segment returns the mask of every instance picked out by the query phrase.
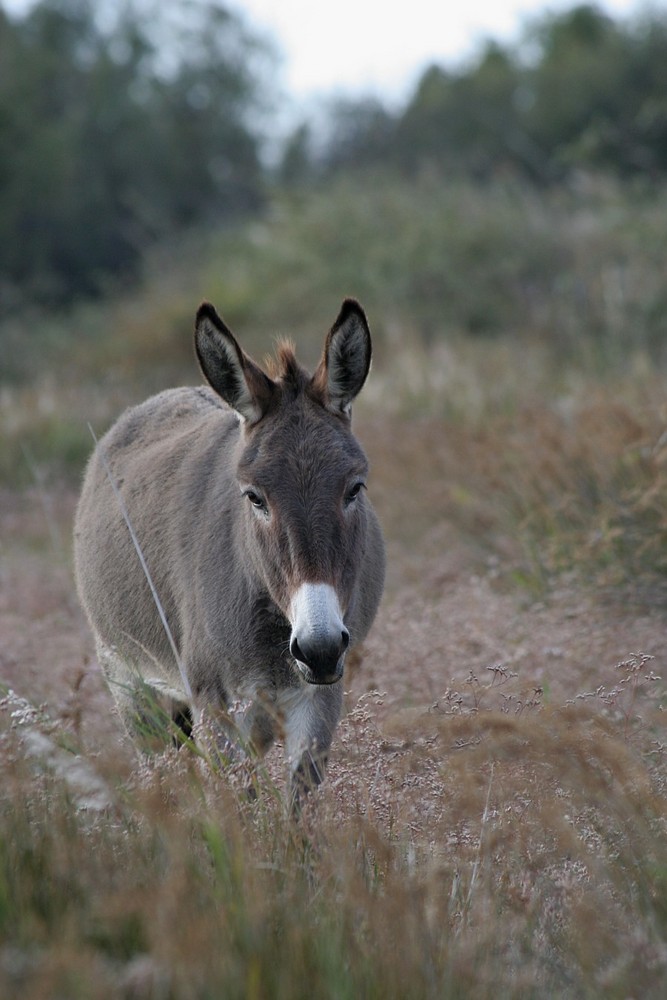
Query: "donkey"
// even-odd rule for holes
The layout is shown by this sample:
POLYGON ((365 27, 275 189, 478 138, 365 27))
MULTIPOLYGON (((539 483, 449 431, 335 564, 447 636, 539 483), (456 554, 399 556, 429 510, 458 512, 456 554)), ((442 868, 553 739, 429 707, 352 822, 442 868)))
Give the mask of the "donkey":
POLYGON ((246 354, 211 304, 204 303, 196 314, 195 349, 207 386, 169 389, 126 411, 98 443, 88 465, 75 518, 75 568, 79 594, 96 639, 99 660, 127 730, 136 737, 142 731, 147 694, 187 730, 207 725, 224 757, 246 751, 261 757, 279 736, 285 740, 293 805, 321 781, 341 709, 345 655, 366 636, 376 614, 384 583, 385 557, 381 528, 366 492, 368 462, 351 429, 351 404, 366 381, 371 361, 371 338, 365 314, 357 301, 346 299, 327 337, 321 361, 312 375, 299 365, 290 344, 280 343, 269 375, 246 354))

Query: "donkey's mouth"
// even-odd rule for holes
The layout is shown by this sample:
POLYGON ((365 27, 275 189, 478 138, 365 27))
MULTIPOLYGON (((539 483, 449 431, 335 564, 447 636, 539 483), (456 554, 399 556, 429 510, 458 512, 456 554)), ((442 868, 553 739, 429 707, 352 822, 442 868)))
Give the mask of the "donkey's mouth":
POLYGON ((330 686, 340 681, 343 675, 344 669, 344 658, 342 656, 333 673, 329 673, 325 674, 313 671, 309 666, 298 660, 294 661, 297 667, 300 677, 308 684, 319 686, 330 686))

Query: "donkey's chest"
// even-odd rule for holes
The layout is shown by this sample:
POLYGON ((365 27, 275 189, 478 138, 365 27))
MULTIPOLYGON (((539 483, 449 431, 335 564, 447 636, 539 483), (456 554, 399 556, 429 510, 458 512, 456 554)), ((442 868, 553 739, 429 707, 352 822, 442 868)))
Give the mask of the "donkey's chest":
POLYGON ((223 628, 219 637, 221 658, 225 663, 229 675, 228 680, 237 691, 248 691, 260 689, 270 691, 292 686, 296 680, 289 651, 290 635, 290 626, 280 612, 266 601, 260 600, 248 603, 245 614, 228 629, 223 628))

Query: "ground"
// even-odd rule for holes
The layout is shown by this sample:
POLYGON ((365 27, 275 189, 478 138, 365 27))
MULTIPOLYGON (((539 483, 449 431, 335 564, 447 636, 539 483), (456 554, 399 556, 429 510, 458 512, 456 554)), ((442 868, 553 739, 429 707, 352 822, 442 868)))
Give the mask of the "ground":
POLYGON ((415 479, 380 457, 372 490, 388 535, 388 579, 381 610, 363 650, 347 664, 345 715, 336 733, 327 779, 300 818, 310 861, 296 855, 280 794, 285 774, 280 747, 272 751, 259 778, 259 799, 247 802, 247 773, 203 770, 183 749, 141 765, 126 742, 95 656, 92 638, 77 599, 71 565, 71 527, 77 492, 71 487, 0 492, 0 683, 14 693, 0 697, 0 779, 11 794, 4 818, 8 857, 4 947, 0 946, 0 983, 5 995, 43 996, 41 981, 76 983, 78 992, 49 995, 103 996, 207 996, 236 973, 241 984, 233 995, 255 996, 246 977, 256 976, 278 990, 272 911, 305 950, 283 974, 289 992, 312 977, 312 944, 326 925, 338 934, 331 962, 323 955, 322 975, 336 997, 342 969, 363 983, 371 960, 379 995, 414 996, 441 996, 442 982, 458 984, 461 996, 663 996, 667 980, 664 727, 661 703, 667 652, 666 612, 657 593, 597 588, 573 569, 538 590, 509 578, 500 556, 490 557, 439 508, 433 489, 413 493, 415 479), (54 831, 48 788, 53 780, 76 807, 54 831), (231 927, 241 936, 231 949, 211 947, 231 927), (185 941, 178 929, 185 921, 198 930, 185 941), (319 915, 312 924, 297 917, 302 908, 319 915), (200 993, 191 993, 192 976, 204 975, 200 993), (245 950, 262 927, 262 945, 245 950), (246 910, 237 910, 237 880, 246 910), (168 915, 154 934, 156 912, 168 915))
MULTIPOLYGON (((488 684, 496 667, 515 675, 486 697, 485 707, 500 708, 505 700, 513 713, 532 700, 558 708, 580 694, 614 686, 614 666, 636 652, 652 655, 655 674, 663 674, 667 660, 666 610, 636 605, 605 593, 598 598, 592 589, 571 578, 538 599, 521 590, 499 587, 495 565, 485 570, 451 527, 441 525, 437 538, 430 539, 431 556, 421 555, 417 573, 412 558, 390 541, 387 594, 358 664, 353 660, 346 682, 348 710, 365 692, 378 691, 384 696, 374 709, 377 726, 408 709, 427 709, 455 690, 469 702, 475 699, 473 674, 482 688, 488 684)), ((77 495, 69 488, 45 494, 33 489, 21 494, 6 491, 0 496, 3 557, 0 572, 0 681, 37 705, 45 704, 51 717, 76 730, 85 747, 95 752, 118 751, 121 729, 95 657, 91 635, 76 595, 71 563, 71 523, 77 495)), ((334 758, 342 751, 334 744, 334 758)))

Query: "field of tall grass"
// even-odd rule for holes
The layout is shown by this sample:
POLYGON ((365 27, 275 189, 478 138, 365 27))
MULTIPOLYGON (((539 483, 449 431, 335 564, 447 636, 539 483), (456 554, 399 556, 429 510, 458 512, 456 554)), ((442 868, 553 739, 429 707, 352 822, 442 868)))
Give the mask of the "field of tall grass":
POLYGON ((3 561, 0 570, 0 742, 0 995, 7 998, 432 997, 663 997, 667 988, 667 748, 664 721, 667 644, 667 396, 665 382, 664 190, 626 189, 584 177, 571 189, 539 194, 506 182, 480 187, 427 175, 413 185, 386 177, 278 199, 263 221, 163 250, 149 263, 144 286, 58 316, 17 314, 2 331, 0 486, 3 561), (198 380, 189 338, 198 301, 212 299, 243 344, 260 359, 276 334, 292 334, 303 359, 312 365, 344 295, 357 295, 368 313, 376 344, 375 367, 354 416, 371 461, 371 492, 388 537, 389 573, 384 607, 361 659, 346 677, 346 714, 337 733, 329 776, 297 826, 286 817, 280 749, 260 771, 258 801, 246 801, 243 776, 213 771, 186 747, 138 763, 120 740, 73 590, 68 542, 72 507, 92 427, 100 433, 124 405, 165 386, 198 380))
MULTIPOLYGON (((10 698, 2 707, 16 728, 3 737, 2 864, 0 870, 0 981, 3 997, 223 997, 661 996, 665 983, 665 925, 667 914, 664 789, 656 788, 649 753, 609 717, 581 706, 548 712, 527 705, 523 713, 463 706, 454 698, 379 732, 372 701, 359 701, 343 723, 338 757, 325 794, 298 828, 286 821, 277 788, 267 776, 258 803, 246 803, 229 778, 201 775, 196 758, 182 751, 130 772, 94 760, 96 797, 83 791, 92 778, 53 769, 54 755, 76 752, 71 740, 57 751, 42 743, 26 759, 25 730, 38 731, 26 708, 10 698)), ((618 679, 642 686, 646 663, 626 662, 618 679)))

